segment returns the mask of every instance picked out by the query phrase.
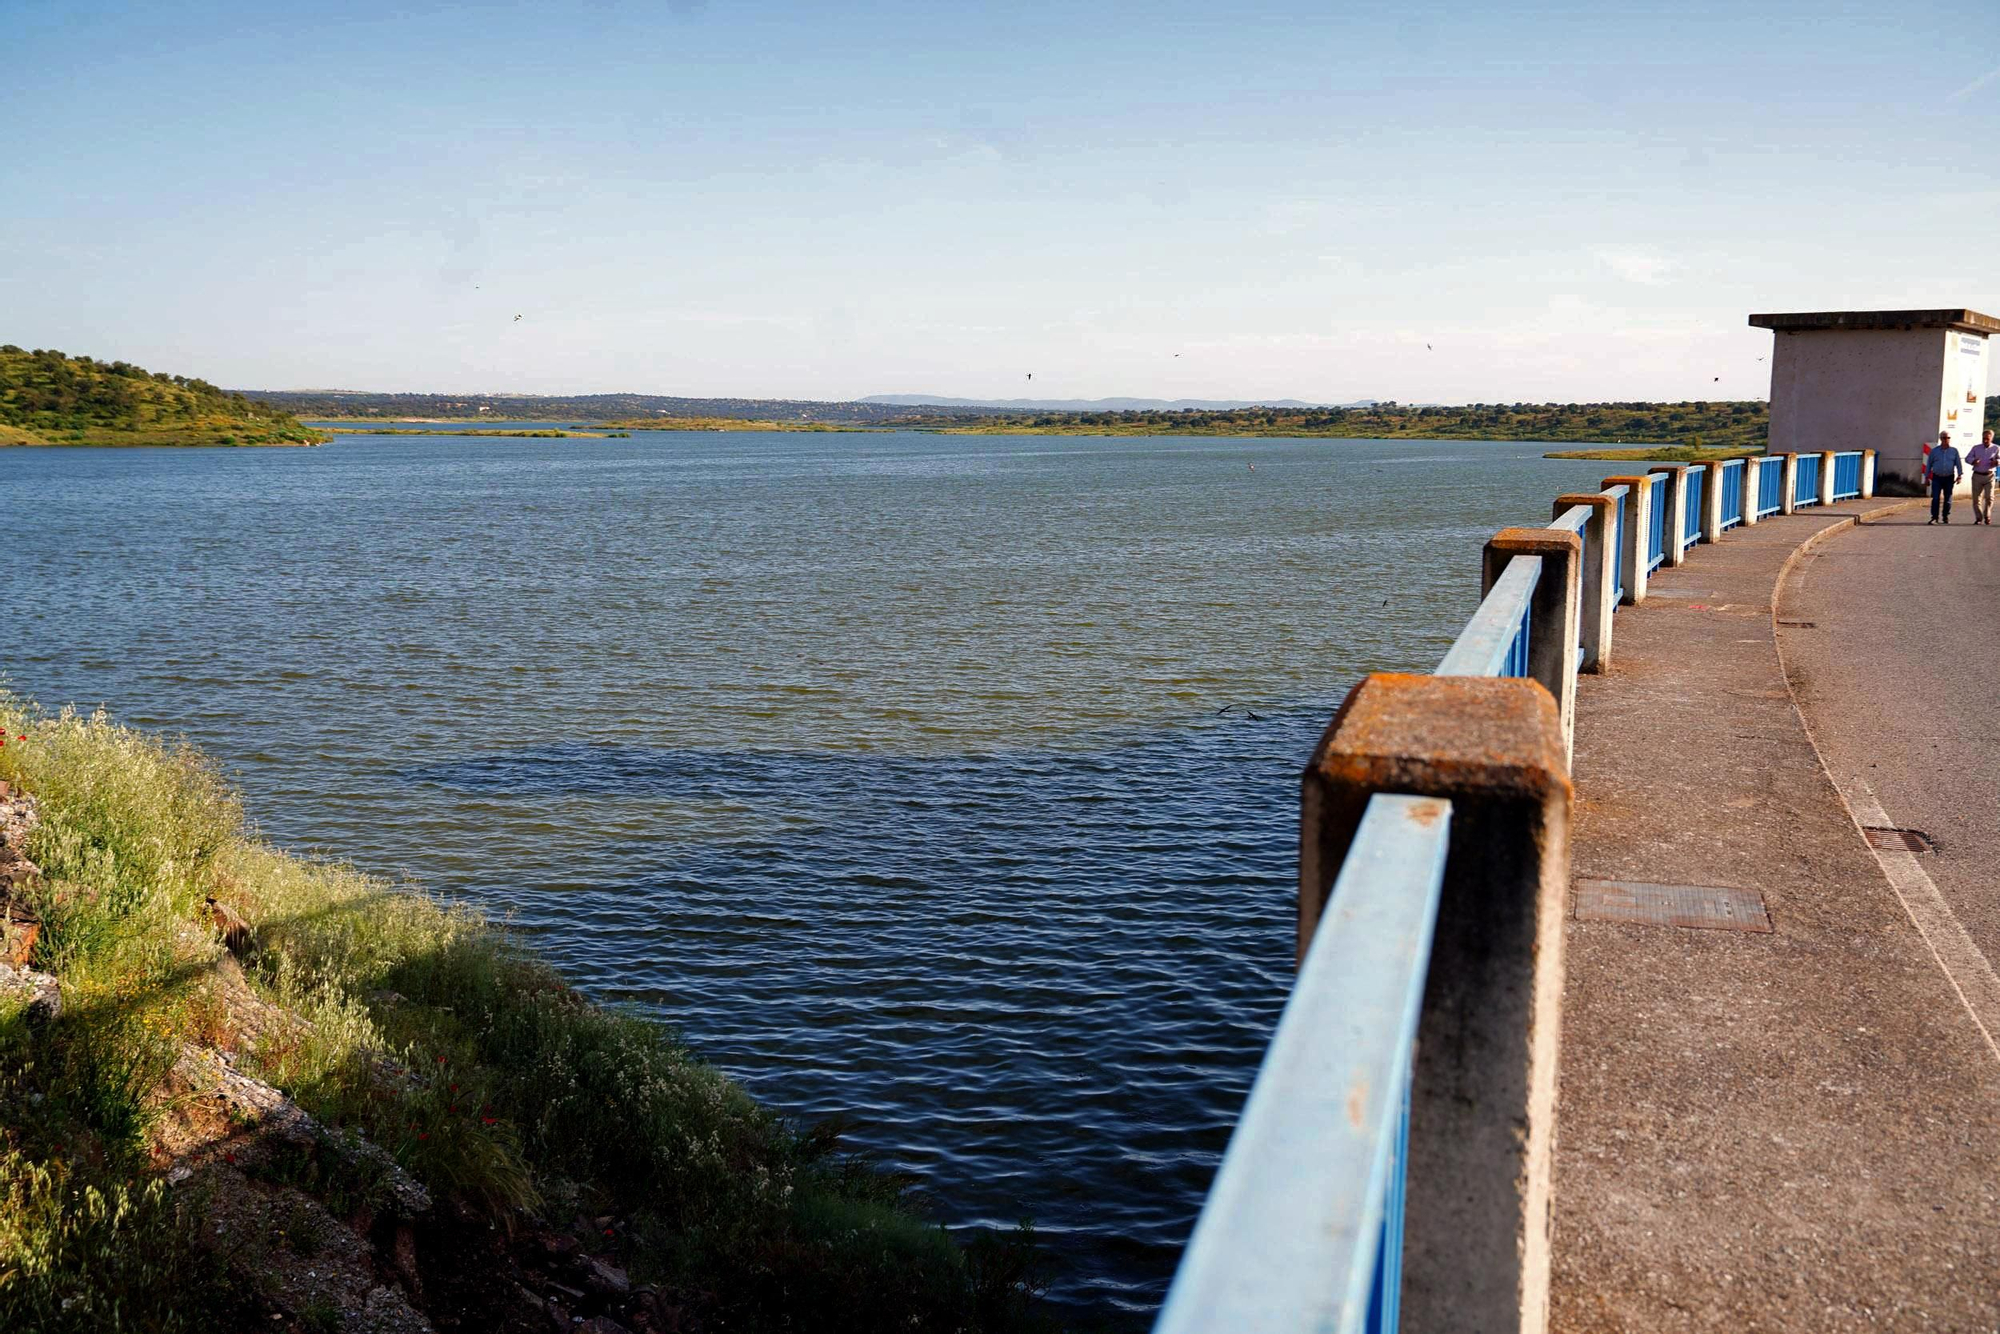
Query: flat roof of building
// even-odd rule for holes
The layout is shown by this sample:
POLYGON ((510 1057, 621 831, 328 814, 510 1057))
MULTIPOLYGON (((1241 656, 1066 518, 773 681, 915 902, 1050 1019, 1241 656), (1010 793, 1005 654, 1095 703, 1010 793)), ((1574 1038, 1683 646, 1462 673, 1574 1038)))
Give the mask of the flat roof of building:
POLYGON ((1747 318, 1751 326, 1787 332, 1834 330, 1922 329, 1928 328, 1953 329, 1984 334, 2000 334, 2000 319, 1968 309, 1833 311, 1753 314, 1747 318))

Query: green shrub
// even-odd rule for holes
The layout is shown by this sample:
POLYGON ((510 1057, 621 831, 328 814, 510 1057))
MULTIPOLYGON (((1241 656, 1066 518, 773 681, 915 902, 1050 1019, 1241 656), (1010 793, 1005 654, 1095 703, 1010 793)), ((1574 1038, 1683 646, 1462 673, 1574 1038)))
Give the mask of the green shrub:
POLYGON ((237 1299, 215 1259, 193 1243, 196 1226, 187 1203, 171 1199, 158 1179, 142 1185, 92 1182, 69 1163, 34 1161, 16 1152, 0 1153, 0 1328, 47 1334, 94 1334, 122 1330, 169 1334, 236 1328, 237 1299))

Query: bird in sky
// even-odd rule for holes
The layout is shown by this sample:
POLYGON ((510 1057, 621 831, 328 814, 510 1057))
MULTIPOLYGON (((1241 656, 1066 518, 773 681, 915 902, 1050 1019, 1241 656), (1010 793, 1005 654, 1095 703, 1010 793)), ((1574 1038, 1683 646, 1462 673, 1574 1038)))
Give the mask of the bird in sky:
POLYGON ((1713 377, 1713 382, 1719 382, 1719 376, 1713 377))
POLYGON ((1426 350, 1435 350, 1430 343, 1426 343, 1426 350))
POLYGON ((523 318, 522 315, 517 313, 514 317, 514 322, 519 322, 523 318))
POLYGON ((1032 381, 1033 377, 1033 373, 1026 373, 1027 380, 1032 381))

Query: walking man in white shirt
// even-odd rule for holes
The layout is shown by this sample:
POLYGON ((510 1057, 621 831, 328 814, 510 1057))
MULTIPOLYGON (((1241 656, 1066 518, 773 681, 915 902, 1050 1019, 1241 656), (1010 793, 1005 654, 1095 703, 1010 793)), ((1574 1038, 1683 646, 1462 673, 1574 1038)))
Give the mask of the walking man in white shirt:
POLYGON ((1967 452, 1965 460, 1972 470, 1972 498, 1975 524, 1991 525, 1995 469, 2000 466, 2000 450, 1994 446, 1994 430, 1988 429, 1983 432, 1980 443, 1967 452))

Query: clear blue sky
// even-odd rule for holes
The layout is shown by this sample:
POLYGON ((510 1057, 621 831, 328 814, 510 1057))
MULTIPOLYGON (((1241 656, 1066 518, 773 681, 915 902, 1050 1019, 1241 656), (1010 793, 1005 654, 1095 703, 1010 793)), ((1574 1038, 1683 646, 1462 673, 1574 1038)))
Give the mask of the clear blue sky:
POLYGON ((1750 310, 1999 303, 2000 4, 1698 4, 1536 6, 1147 3, 876 4, 594 3, 485 5, 47 4, 0 0, 0 340, 128 359, 233 386, 844 397, 883 392, 1491 401, 1763 396, 1769 335, 1743 326, 1750 310))

